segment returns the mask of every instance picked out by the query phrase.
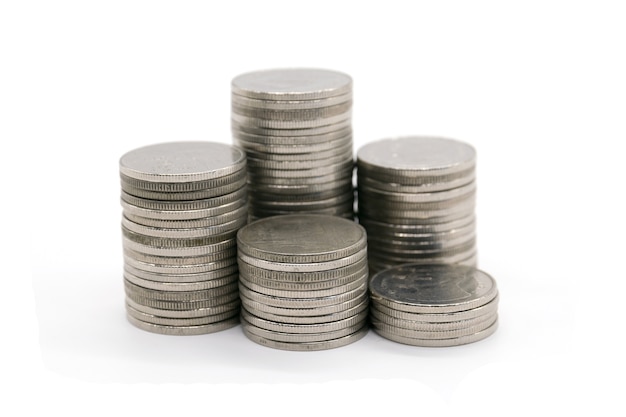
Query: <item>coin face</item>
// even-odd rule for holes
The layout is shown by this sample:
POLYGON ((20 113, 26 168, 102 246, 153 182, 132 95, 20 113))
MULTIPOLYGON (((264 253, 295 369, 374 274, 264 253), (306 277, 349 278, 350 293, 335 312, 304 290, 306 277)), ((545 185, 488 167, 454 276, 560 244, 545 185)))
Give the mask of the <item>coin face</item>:
POLYGON ((337 217, 308 214, 295 214, 281 217, 271 217, 254 222, 240 229, 238 236, 239 247, 241 251, 261 259, 282 262, 296 262, 300 259, 310 262, 321 262, 345 257, 354 254, 366 246, 366 236, 365 231, 362 227, 351 221, 337 217))
POLYGON ((245 153, 240 149, 231 145, 211 142, 171 142, 152 145, 133 150, 123 155, 119 161, 120 173, 134 179, 159 182, 189 182, 207 180, 235 173, 245 167, 245 153))
POLYGON ((286 69, 275 69, 245 73, 236 77, 232 81, 232 90, 234 94, 256 99, 285 100, 312 100, 345 94, 351 90, 352 82, 351 77, 344 73, 322 69, 302 68, 288 68, 286 69))
POLYGON ((384 170, 393 172, 398 170, 406 175, 414 171, 416 175, 446 175, 466 170, 474 166, 476 157, 474 148, 466 143, 446 138, 419 136, 411 136, 379 140, 364 146, 358 151, 357 156, 359 167, 384 170))
POLYGON ((387 300, 397 309, 405 311, 428 312, 461 311, 477 307, 485 304, 495 297, 497 293, 496 283, 492 277, 484 272, 474 268, 456 265, 430 265, 408 264, 388 269, 380 272, 373 276, 370 281, 370 289, 372 296, 379 300, 387 300))

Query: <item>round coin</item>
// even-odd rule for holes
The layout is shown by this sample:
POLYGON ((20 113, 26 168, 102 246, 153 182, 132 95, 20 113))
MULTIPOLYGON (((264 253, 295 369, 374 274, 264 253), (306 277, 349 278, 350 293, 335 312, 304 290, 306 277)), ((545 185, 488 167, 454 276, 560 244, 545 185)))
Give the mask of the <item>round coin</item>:
POLYGON ((130 151, 121 157, 119 163, 121 174, 138 180, 158 182, 178 183, 208 180, 232 174, 244 168, 246 161, 245 153, 240 149, 231 145, 211 142, 172 142, 146 146, 130 151))
POLYGON ((444 313, 468 310, 484 305, 493 299, 497 293, 496 281, 485 272, 474 268, 456 265, 430 265, 406 264, 385 270, 374 275, 369 282, 370 294, 374 303, 379 303, 398 310, 419 313, 444 313))

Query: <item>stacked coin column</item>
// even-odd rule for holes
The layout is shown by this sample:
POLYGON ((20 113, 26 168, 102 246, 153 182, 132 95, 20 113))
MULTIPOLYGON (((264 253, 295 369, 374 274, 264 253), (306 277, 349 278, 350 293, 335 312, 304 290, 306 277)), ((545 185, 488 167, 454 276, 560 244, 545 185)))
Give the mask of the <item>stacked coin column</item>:
POLYGON ((285 215, 259 220, 244 227, 238 233, 238 257, 240 272, 240 292, 242 304, 242 328, 247 337, 257 343, 282 350, 319 350, 340 347, 356 341, 363 337, 368 330, 367 259, 367 242, 365 230, 355 222, 337 217, 324 215, 285 215))
POLYGON ((247 221, 245 154, 241 149, 225 144, 202 142, 177 142, 152 145, 130 151, 120 158, 120 169, 123 213, 122 224, 124 256, 124 280, 128 321, 139 328, 156 333, 179 335, 206 334, 234 326, 239 323, 240 302, 238 296, 238 270, 236 262, 236 233, 247 221))
POLYGON ((455 265, 434 265, 406 264, 381 271, 373 276, 370 283, 372 324, 375 331, 385 338, 408 345, 433 347, 454 346, 475 342, 483 339, 494 333, 497 328, 498 320, 497 310, 499 297, 495 280, 484 272, 469 266, 455 265))
POLYGON ((232 130, 234 143, 246 151, 248 158, 250 217, 255 219, 276 215, 294 213, 309 213, 326 214, 352 218, 354 197, 352 184, 353 154, 351 120, 352 98, 352 80, 348 75, 333 71, 314 69, 278 69, 246 73, 234 78, 232 82, 232 130))
POLYGON ((370 264, 370 269, 374 272, 399 264, 410 263, 456 263, 476 265, 475 206, 475 151, 470 145, 455 140, 432 137, 403 137, 372 142, 357 151, 358 221, 367 229, 370 264))

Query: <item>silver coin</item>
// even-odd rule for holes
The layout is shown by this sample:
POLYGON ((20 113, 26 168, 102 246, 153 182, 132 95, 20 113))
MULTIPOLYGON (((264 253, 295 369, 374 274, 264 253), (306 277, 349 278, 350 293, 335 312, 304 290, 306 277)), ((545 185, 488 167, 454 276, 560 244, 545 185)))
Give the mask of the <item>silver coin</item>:
POLYGON ((414 313, 402 311, 391 308, 379 303, 372 303, 371 311, 375 310, 395 319, 407 321, 415 321, 419 320, 428 323, 455 323, 475 319, 479 317, 485 317, 496 314, 499 302, 499 295, 497 294, 495 298, 486 304, 476 308, 457 312, 445 313, 414 313))
POLYGON ((497 314, 495 312, 488 314, 478 316, 470 319, 442 322, 430 322, 421 320, 419 313, 413 315, 413 320, 400 319, 381 312, 376 306, 372 306, 370 313, 372 322, 380 322, 390 326, 419 331, 426 331, 430 332, 445 331, 464 329, 477 325, 489 320, 493 320, 497 314))
POLYGON ((248 125, 239 123, 231 118, 231 130, 237 134, 241 133, 265 136, 268 138, 277 137, 309 137, 330 134, 351 128, 351 118, 347 118, 342 121, 336 121, 330 124, 321 126, 304 128, 271 128, 248 125))
POLYGON ((127 304, 126 307, 127 314, 138 320, 148 323, 166 326, 193 326, 206 325, 216 323, 239 316, 240 312, 239 307, 230 311, 225 312, 214 315, 200 317, 186 318, 171 318, 152 315, 135 309, 131 306, 127 304))
MULTIPOLYGON (((246 305, 249 311, 254 311, 260 318, 265 314, 274 315, 285 317, 290 317, 294 320, 300 320, 304 323, 309 319, 320 320, 320 317, 343 313, 364 303, 369 304, 369 297, 366 291, 362 291, 360 295, 339 303, 326 306, 290 308, 284 307, 279 307, 268 305, 250 298, 242 293, 240 294, 241 302, 246 305)), ((266 318, 271 320, 271 318, 265 317, 266 318)))
POLYGON ((353 192, 349 191, 338 195, 314 201, 305 201, 295 200, 283 201, 256 199, 251 196, 250 201, 250 205, 253 206, 253 211, 264 210, 270 211, 275 210, 282 210, 295 212, 302 211, 312 211, 337 207, 343 207, 348 204, 352 206, 354 199, 353 192))
POLYGON ((322 160, 328 157, 337 155, 353 148, 352 134, 337 140, 324 142, 317 144, 281 145, 270 145, 246 141, 237 137, 237 135, 233 135, 233 142, 245 150, 248 155, 257 159, 278 161, 285 160, 322 160))
POLYGON ((327 323, 305 324, 291 324, 271 321, 262 319, 253 315, 242 307, 241 312, 241 319, 256 327, 275 332, 297 334, 306 334, 332 332, 354 326, 366 320, 368 315, 368 311, 363 311, 353 316, 333 322, 327 323))
POLYGON ((119 160, 120 173, 128 177, 146 181, 175 183, 176 182, 185 182, 204 181, 232 174, 244 168, 246 163, 245 154, 242 150, 231 145, 211 142, 172 142, 146 146, 131 151, 123 155, 119 160))
POLYGON ((204 273, 214 271, 235 265, 237 262, 236 256, 209 263, 201 264, 177 265, 158 264, 142 262, 126 255, 124 257, 125 264, 142 271, 161 274, 178 275, 193 274, 204 273))
POLYGON ((446 347, 457 346, 476 342, 484 339, 493 334, 496 330, 498 326, 498 320, 487 329, 486 329, 471 335, 447 339, 419 339, 401 336, 396 334, 379 329, 374 328, 374 331, 381 336, 395 342, 414 346, 427 347, 446 347))
POLYGON ((343 161, 334 163, 327 165, 321 165, 313 168, 301 169, 292 169, 288 170, 250 167, 248 169, 248 173, 254 178, 255 175, 261 176, 267 179, 282 179, 303 178, 322 177, 340 173, 341 174, 351 173, 353 165, 352 157, 350 156, 343 161))
MULTIPOLYGON (((146 235, 142 233, 138 233, 122 225, 122 234, 125 239, 135 242, 147 247, 164 248, 187 248, 203 246, 216 246, 223 243, 224 248, 229 247, 225 242, 229 241, 236 236, 237 229, 230 230, 222 234, 189 238, 178 237, 174 238, 153 236, 146 235)), ((137 229, 139 227, 135 224, 133 228, 137 229)), ((137 251, 143 252, 141 249, 137 251)))
POLYGON ((242 326, 248 333, 274 341, 292 343, 307 343, 322 342, 347 336, 359 330, 366 325, 364 321, 351 326, 333 331, 322 333, 307 333, 303 334, 299 333, 290 333, 271 331, 257 327, 249 323, 242 317, 241 322, 242 326))
POLYGON ((286 68, 284 69, 274 69, 244 73, 234 78, 231 83, 231 90, 234 95, 263 100, 316 100, 343 95, 352 92, 352 80, 350 76, 341 72, 322 69, 302 68, 286 68))
POLYGON ((124 272, 145 280, 166 283, 175 283, 179 284, 186 283, 194 283, 208 281, 232 275, 238 273, 238 265, 234 264, 223 268, 206 272, 178 274, 160 273, 152 272, 139 269, 128 263, 124 264, 124 272))
MULTIPOLYGON (((126 248, 123 249, 124 256, 132 259, 137 262, 141 262, 141 263, 165 266, 177 266, 181 267, 190 266, 194 266, 206 264, 212 264, 226 260, 236 259, 237 251, 236 247, 231 247, 219 252, 207 254, 200 256, 162 256, 145 254, 126 248)), ((142 269, 140 266, 138 269, 142 269)))
MULTIPOLYGON (((139 235, 145 236, 149 238, 171 239, 185 239, 200 240, 217 236, 223 236, 230 232, 235 232, 240 228, 247 223, 246 213, 241 213, 240 217, 225 223, 207 227, 192 228, 186 229, 170 228, 166 228, 147 226, 134 222, 123 216, 122 221, 122 225, 124 229, 139 235)), ((203 241, 203 243, 210 243, 210 241, 203 241)))
POLYGON ((414 176, 398 175, 389 173, 375 172, 369 172, 357 159, 356 163, 357 171, 357 178, 361 179, 365 177, 372 178, 379 182, 385 182, 391 184, 396 184, 402 187, 420 187, 425 186, 437 188, 444 190, 453 189, 461 183, 470 183, 469 178, 475 176, 475 167, 456 173, 444 175, 414 176))
POLYGON ((182 310, 161 309, 145 306, 140 304, 127 297, 126 298, 126 304, 134 309, 143 313, 157 316, 167 318, 187 319, 218 315, 226 312, 237 311, 237 315, 239 315, 240 301, 238 297, 228 302, 211 307, 182 310))
POLYGON ((476 244, 476 238, 471 235, 469 239, 463 239, 463 241, 452 246, 447 246, 440 242, 428 245, 417 245, 412 247, 408 245, 400 245, 382 241, 370 240, 368 242, 370 252, 383 256, 386 254, 397 257, 418 258, 429 257, 434 254, 444 256, 453 256, 462 253, 475 250, 476 244))
POLYGON ((398 225, 378 222, 365 218, 359 219, 359 223, 366 229, 368 236, 387 237, 395 239, 421 239, 433 241, 441 241, 468 234, 474 234, 476 230, 475 216, 469 216, 450 223, 434 224, 398 225))
POLYGON ((246 205, 246 198, 213 208, 196 210, 153 210, 135 206, 124 201, 120 200, 125 215, 129 216, 165 221, 193 221, 197 220, 202 221, 205 219, 223 215, 234 211, 246 205))
POLYGON ((266 279, 253 274, 245 273, 240 269, 239 274, 245 281, 260 287, 284 291, 311 291, 315 292, 321 290, 328 290, 336 288, 341 288, 345 285, 355 282, 368 274, 368 268, 366 262, 360 270, 353 274, 342 277, 324 281, 306 282, 288 282, 280 280, 266 279))
POLYGON ((239 291, 241 296, 269 306, 284 308, 301 309, 310 309, 322 307, 326 307, 338 305, 357 298, 367 291, 367 285, 363 285, 351 291, 337 295, 318 298, 304 298, 282 297, 270 296, 253 291, 240 284, 239 291))
POLYGON ((290 197, 295 199, 300 198, 305 199, 311 195, 313 199, 317 194, 324 195, 323 193, 333 193, 341 190, 345 191, 349 189, 353 191, 352 180, 349 175, 345 175, 340 179, 332 180, 328 182, 305 184, 266 184, 260 183, 248 184, 248 188, 251 194, 262 197, 267 196, 272 196, 276 198, 290 197))
POLYGON ((132 297, 149 298, 155 300, 177 302, 191 302, 202 301, 217 298, 231 293, 237 289, 238 285, 236 281, 231 279, 224 285, 203 290, 187 291, 168 291, 158 290, 142 287, 124 278, 124 285, 126 293, 129 297, 135 299, 132 297))
POLYGON ((190 192, 199 191, 207 189, 226 186, 236 182, 246 176, 246 171, 244 166, 242 169, 232 174, 204 181, 185 182, 173 183, 147 181, 139 180, 120 173, 120 178, 122 186, 130 186, 132 188, 165 193, 170 192, 176 193, 181 192, 190 192))
POLYGON ((475 194, 476 186, 475 181, 468 184, 448 190, 433 192, 407 193, 377 190, 364 185, 360 184, 358 189, 359 193, 375 200, 383 199, 386 202, 426 203, 445 202, 452 201, 475 194))
POLYGON ((394 334, 400 336, 418 339, 442 340, 462 337, 474 334, 484 330, 491 326, 497 319, 497 315, 493 315, 486 320, 476 324, 463 328, 450 330, 440 330, 434 331, 420 330, 416 330, 393 326, 372 318, 372 326, 374 329, 381 330, 387 333, 394 334))
POLYGON ((190 214, 199 213, 201 218, 210 215, 218 214, 217 211, 222 210, 224 206, 229 205, 236 202, 241 203, 245 202, 247 191, 245 186, 231 193, 216 197, 192 201, 179 201, 153 200, 144 198, 136 197, 122 191, 121 196, 121 200, 126 203, 133 206, 150 210, 179 212, 181 211, 190 212, 190 214))
POLYGON ((466 143, 446 138, 419 136, 404 137, 385 139, 369 143, 359 149, 357 153, 358 165, 360 169, 366 169, 370 172, 379 172, 383 174, 391 174, 406 177, 443 176, 463 172, 475 166, 476 153, 473 147, 466 143))
MULTIPOLYGON (((425 202, 415 201, 408 201, 410 197, 408 195, 406 200, 402 201, 393 200, 391 196, 379 194, 372 194, 362 190, 358 190, 359 202, 364 208, 381 210, 383 217, 388 212, 400 211, 402 210, 421 211, 426 212, 431 211, 436 212, 441 210, 459 207, 474 207, 476 200, 476 194, 474 191, 445 200, 425 202)), ((419 201, 419 195, 414 199, 419 201)), ((415 194, 410 196, 416 196, 415 194)))
POLYGON ((353 144, 351 136, 334 142, 330 142, 330 147, 328 142, 320 144, 324 146, 316 145, 292 146, 282 148, 287 148, 292 152, 277 153, 273 152, 276 147, 262 146, 250 146, 241 140, 233 139, 234 143, 241 143, 241 147, 245 150, 248 157, 264 161, 273 161, 277 162, 288 161, 318 161, 317 163, 328 158, 334 157, 348 153, 352 153, 353 149, 353 144))
POLYGON ((233 247, 237 244, 235 239, 230 239, 207 245, 193 246, 188 247, 182 246, 177 247, 157 246, 133 241, 123 236, 123 248, 150 255, 170 257, 191 257, 204 256, 209 254, 216 253, 233 247))
POLYGON ((203 309, 219 306, 233 301, 238 299, 239 295, 237 291, 233 291, 233 292, 217 297, 202 300, 186 301, 176 301, 160 300, 149 297, 145 297, 127 292, 126 297, 134 301, 136 303, 148 307, 165 310, 186 310, 184 311, 203 309))
POLYGON ((312 169, 344 162, 353 158, 352 148, 349 147, 341 152, 321 159, 295 160, 278 160, 258 159, 249 154, 248 159, 248 166, 251 171, 260 169, 279 170, 295 170, 312 169))
POLYGON ((127 315, 128 321, 133 325, 143 330, 158 334, 183 336, 207 334, 218 332, 236 326, 239 322, 239 317, 238 316, 216 323, 203 325, 187 326, 169 326, 150 323, 137 319, 131 315, 127 315))
POLYGON ((309 130, 298 130, 294 136, 286 135, 283 129, 278 136, 273 136, 266 133, 252 133, 239 129, 233 129, 232 133, 235 138, 248 146, 256 146, 253 144, 260 145, 259 151, 264 150, 269 153, 285 153, 290 154, 297 153, 310 153, 307 147, 315 147, 315 150, 320 150, 331 149, 336 147, 341 143, 352 140, 352 128, 349 122, 344 124, 346 125, 339 128, 333 127, 329 132, 321 133, 314 133, 309 130), (305 150, 303 152, 299 152, 300 148, 305 150), (321 149, 317 149, 317 147, 322 147, 321 149))
POLYGON ((364 325, 361 329, 354 333, 340 338, 322 342, 298 343, 293 343, 276 341, 264 338, 251 333, 244 329, 243 330, 246 337, 256 343, 271 348, 292 351, 315 351, 332 349, 348 345, 362 339, 367 333, 370 326, 364 325))
POLYGON ((291 189, 282 189, 282 193, 280 188, 276 188, 277 192, 258 192, 252 188, 250 191, 250 198, 252 202, 264 202, 262 201, 282 203, 289 202, 305 204, 342 196, 349 195, 352 200, 354 199, 352 184, 347 182, 340 186, 313 193, 298 193, 291 194, 291 189))
POLYGON ((419 313, 442 313, 455 312, 472 309, 486 304, 497 295, 497 288, 495 280, 483 271, 474 268, 455 265, 426 265, 408 264, 389 269, 376 274, 370 279, 369 286, 372 302, 379 303, 398 310, 419 313))
POLYGON ((177 283, 173 282, 153 281, 140 278, 125 271, 124 278, 135 285, 145 288, 153 290, 169 292, 187 292, 204 291, 238 282, 238 274, 227 276, 206 281, 188 282, 177 283))
POLYGON ((368 218, 388 223, 403 224, 437 224, 449 222, 469 216, 473 216, 475 211, 475 201, 472 199, 460 204, 440 209, 426 210, 412 210, 405 208, 390 209, 371 205, 364 206, 359 199, 359 215, 368 218))
POLYGON ((342 285, 337 285, 333 287, 325 289, 309 290, 285 290, 265 287, 254 283, 248 280, 244 277, 240 275, 239 280, 239 284, 244 286, 254 292, 266 295, 287 298, 305 298, 303 297, 319 298, 329 296, 339 295, 361 287, 365 283, 367 282, 368 274, 367 272, 353 281, 352 281, 342 285))
POLYGON ((223 225, 247 216, 248 207, 244 204, 229 212, 215 216, 201 218, 197 219, 179 220, 155 219, 147 217, 139 216, 129 213, 124 212, 123 216, 132 222, 144 226, 166 229, 191 229, 204 228, 223 225))
POLYGON ((193 200, 200 200, 212 198, 232 193, 244 187, 247 182, 247 178, 244 176, 235 182, 223 186, 188 192, 169 192, 151 191, 133 187, 123 183, 121 186, 123 192, 138 197, 146 199, 157 200, 182 201, 193 200))
POLYGON ((300 120, 305 121, 326 118, 343 114, 351 110, 352 106, 352 101, 348 101, 331 106, 305 109, 283 109, 279 110, 259 108, 250 107, 232 103, 231 108, 232 113, 242 116, 266 120, 281 121, 291 121, 300 120))
POLYGON ((476 252, 476 245, 469 245, 457 250, 443 251, 445 250, 420 253, 410 253, 395 251, 391 249, 384 251, 377 248, 370 250, 370 263, 374 262, 378 262, 383 265, 394 265, 410 263, 422 264, 422 265, 430 263, 435 264, 448 263, 458 263, 472 257, 476 252))
MULTIPOLYGON (((284 263, 317 263, 324 269, 310 269, 314 271, 339 268, 346 265, 323 265, 329 261, 341 260, 356 254, 360 255, 353 262, 362 257, 361 252, 366 248, 367 242, 365 229, 356 223, 336 217, 316 215, 292 215, 278 218, 270 218, 258 221, 241 228, 237 235, 238 248, 240 253, 260 260, 284 263)), ((304 268, 293 272, 305 272, 304 268)), ((271 269, 278 270, 270 265, 266 265, 271 269)), ((259 267, 264 268, 263 262, 259 267)))
POLYGON ((242 300, 242 306, 252 314, 258 317, 269 321, 293 324, 310 324, 329 323, 348 318, 354 316, 367 310, 370 302, 366 299, 354 307, 330 314, 320 314, 314 311, 313 314, 318 314, 305 316, 301 315, 281 315, 270 313, 254 308, 252 304, 242 300))
POLYGON ((358 261, 343 267, 329 270, 314 272, 294 272, 276 271, 269 269, 260 268, 247 263, 240 259, 238 260, 239 272, 248 276, 254 276, 266 280, 270 280, 276 282, 281 282, 299 284, 309 284, 336 280, 348 276, 352 276, 356 274, 360 274, 363 269, 367 266, 367 257, 363 257, 358 261))
POLYGON ((231 94, 231 104, 234 105, 261 109, 282 110, 290 110, 313 109, 327 107, 347 102, 352 100, 352 92, 348 92, 344 94, 321 99, 303 100, 274 100, 250 98, 236 94, 231 94))
POLYGON ((264 119, 253 117, 244 116, 237 113, 231 113, 231 119, 240 125, 256 128, 279 129, 286 129, 290 130, 295 129, 308 129, 334 125, 351 120, 352 114, 351 109, 337 115, 308 120, 280 120, 264 119))
POLYGON ((360 187, 368 187, 372 189, 400 193, 427 193, 450 190, 460 187, 475 181, 475 170, 473 169, 463 172, 463 176, 456 175, 448 177, 428 178, 420 178, 419 180, 411 179, 408 180, 399 178, 399 182, 417 183, 414 185, 404 185, 400 183, 393 182, 394 177, 390 176, 368 176, 366 171, 362 169, 357 169, 357 182, 360 187))

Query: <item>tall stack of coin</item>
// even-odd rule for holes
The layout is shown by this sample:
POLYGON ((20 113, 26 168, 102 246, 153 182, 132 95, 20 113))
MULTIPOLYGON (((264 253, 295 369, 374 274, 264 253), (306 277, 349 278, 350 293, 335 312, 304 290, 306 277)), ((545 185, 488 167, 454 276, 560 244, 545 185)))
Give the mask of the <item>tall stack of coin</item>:
POLYGON ((262 219, 243 227, 237 234, 243 330, 247 337, 257 343, 274 348, 288 350, 321 350, 343 346, 358 340, 367 332, 368 299, 367 292, 367 242, 365 230, 353 221, 332 216, 309 214, 295 214, 262 219))
POLYGON ((455 140, 433 137, 402 137, 371 142, 357 151, 358 209, 359 222, 367 229, 371 271, 378 271, 388 267, 405 263, 456 263, 476 265, 475 206, 475 151, 472 146, 455 140))
POLYGON ((379 272, 372 277, 370 284, 372 325, 376 332, 385 338, 401 343, 417 346, 454 346, 479 341, 491 335, 497 328, 497 320, 498 292, 495 280, 484 272, 469 266, 453 265, 436 265, 406 264, 379 272))
POLYGON ((354 197, 352 181, 353 163, 353 153, 351 119, 352 99, 352 80, 348 75, 338 72, 319 69, 275 69, 242 74, 232 79, 232 129, 234 142, 246 151, 248 158, 250 217, 254 219, 283 214, 318 213, 352 218, 354 197))
POLYGON ((244 151, 231 145, 207 142, 173 142, 147 146, 130 151, 120 158, 120 169, 123 213, 122 224, 124 256, 124 279, 128 319, 133 325, 148 331, 165 334, 186 335, 211 333, 234 326, 239 322, 238 275, 236 245, 236 233, 247 221, 246 186, 246 160, 244 151))

